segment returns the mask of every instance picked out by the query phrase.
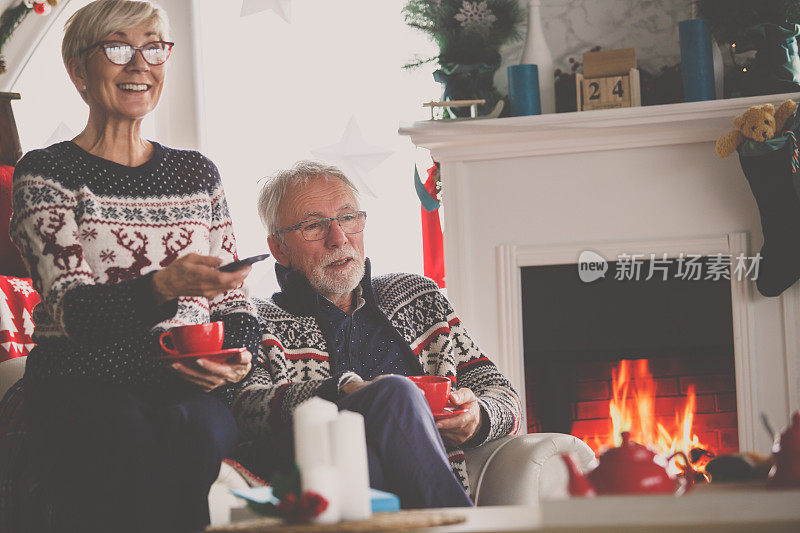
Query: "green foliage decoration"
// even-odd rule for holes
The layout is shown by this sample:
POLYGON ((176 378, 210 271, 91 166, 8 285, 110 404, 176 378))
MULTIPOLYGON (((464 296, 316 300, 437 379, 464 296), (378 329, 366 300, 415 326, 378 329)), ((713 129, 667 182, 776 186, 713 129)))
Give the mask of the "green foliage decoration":
POLYGON ((435 61, 441 65, 493 63, 499 58, 499 49, 502 45, 519 40, 522 36, 519 30, 519 24, 524 21, 525 11, 516 0, 409 0, 402 10, 406 24, 425 33, 438 45, 440 55, 425 58, 418 55, 403 68, 413 68, 435 61))
POLYGON ((15 30, 31 10, 31 9, 24 4, 24 1, 16 6, 5 10, 0 18, 0 52, 15 30))
MULTIPOLYGON (((299 469, 295 466, 290 469, 285 471, 279 471, 274 474, 270 484, 273 490, 273 496, 278 500, 283 500, 288 494, 300 494, 301 490, 301 481, 299 469)), ((282 514, 277 505, 270 502, 264 503, 259 503, 248 501, 247 506, 256 513, 263 516, 282 517, 282 514)))
POLYGON ((740 37, 742 30, 760 23, 772 23, 780 25, 800 23, 800 0, 699 0, 697 4, 699 17, 708 19, 713 33, 718 42, 731 42, 740 37))

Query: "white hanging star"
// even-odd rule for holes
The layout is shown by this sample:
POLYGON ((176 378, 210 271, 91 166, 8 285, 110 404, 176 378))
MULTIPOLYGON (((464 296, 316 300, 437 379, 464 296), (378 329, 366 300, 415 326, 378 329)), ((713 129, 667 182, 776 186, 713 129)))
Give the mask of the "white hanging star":
POLYGON ((49 146, 57 143, 62 141, 69 140, 75 137, 75 133, 64 123, 60 122, 47 141, 45 142, 44 146, 49 146))
POLYGON ((364 139, 354 116, 351 117, 341 139, 338 143, 310 151, 316 157, 337 164, 349 178, 353 179, 360 190, 364 193, 376 198, 376 194, 368 184, 367 180, 369 173, 394 153, 382 147, 368 144, 364 139))
POLYGON ((272 10, 279 16, 284 19, 287 23, 291 23, 291 0, 243 0, 240 17, 244 17, 267 10, 272 10))

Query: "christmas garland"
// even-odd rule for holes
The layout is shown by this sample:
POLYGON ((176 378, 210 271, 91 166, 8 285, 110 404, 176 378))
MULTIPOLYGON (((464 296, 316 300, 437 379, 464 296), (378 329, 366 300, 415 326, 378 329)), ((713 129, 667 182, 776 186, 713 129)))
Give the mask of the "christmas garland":
POLYGON ((48 0, 40 2, 29 0, 25 0, 18 5, 6 9, 0 17, 0 73, 4 73, 7 69, 5 59, 2 55, 2 50, 9 39, 20 24, 31 11, 41 15, 47 15, 59 2, 59 0, 48 0))
POLYGON ((275 473, 271 485, 273 492, 273 497, 280 503, 258 503, 248 500, 248 507, 256 513, 261 515, 282 518, 289 523, 299 523, 308 522, 318 516, 328 508, 329 503, 327 499, 321 495, 311 491, 301 491, 301 483, 299 470, 295 467, 288 471, 275 473))
POLYGON ((501 45, 520 39, 521 35, 517 27, 523 22, 525 12, 517 0, 408 0, 402 11, 406 24, 427 34, 439 47, 439 56, 426 58, 417 56, 414 60, 405 65, 404 68, 414 68, 437 60, 441 66, 449 64, 469 64, 492 63, 498 58, 498 50, 501 45))
POLYGON ((760 0, 756 2, 749 0, 697 0, 698 16, 709 20, 713 34, 718 42, 728 42, 733 41, 740 37, 742 30, 759 23, 792 24, 800 23, 800 0, 760 0))

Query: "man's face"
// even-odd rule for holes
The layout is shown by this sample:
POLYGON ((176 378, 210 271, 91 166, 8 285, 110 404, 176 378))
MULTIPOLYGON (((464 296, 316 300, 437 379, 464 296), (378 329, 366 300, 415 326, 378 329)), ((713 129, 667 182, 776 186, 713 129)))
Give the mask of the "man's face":
MULTIPOLYGON (((364 274, 364 256, 363 233, 345 234, 337 221, 333 221, 327 238, 317 241, 305 241, 300 230, 289 231, 282 234, 284 243, 274 237, 269 238, 270 248, 277 261, 284 266, 302 272, 316 292, 330 299, 334 296, 347 294, 356 288, 364 274)), ((358 205, 350 189, 340 179, 320 177, 302 185, 290 188, 279 208, 278 215, 279 227, 283 228, 316 218, 331 217, 358 210, 358 205)))

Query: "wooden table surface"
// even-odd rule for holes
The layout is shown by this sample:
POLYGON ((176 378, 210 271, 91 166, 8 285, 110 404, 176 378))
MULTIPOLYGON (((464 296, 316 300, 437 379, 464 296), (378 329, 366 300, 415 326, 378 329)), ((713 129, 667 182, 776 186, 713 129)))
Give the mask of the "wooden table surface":
POLYGON ((453 513, 467 516, 467 521, 457 525, 424 529, 419 531, 442 533, 511 532, 563 533, 569 530, 594 533, 653 533, 682 532, 693 533, 800 532, 800 490, 767 490, 760 484, 719 484, 701 486, 680 497, 665 495, 643 496, 606 496, 545 501, 538 506, 502 506, 448 509, 453 513))

